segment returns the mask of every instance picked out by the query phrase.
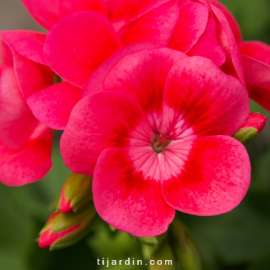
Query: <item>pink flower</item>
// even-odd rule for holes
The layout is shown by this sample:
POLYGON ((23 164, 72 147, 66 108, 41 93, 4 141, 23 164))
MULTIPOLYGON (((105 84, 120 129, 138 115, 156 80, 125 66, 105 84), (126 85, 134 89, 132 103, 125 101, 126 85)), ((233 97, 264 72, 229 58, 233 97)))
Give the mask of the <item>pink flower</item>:
POLYGON ((50 161, 52 134, 51 129, 47 128, 34 117, 26 102, 26 98, 33 93, 53 83, 53 73, 47 65, 43 55, 43 46, 46 35, 29 31, 3 31, 1 34, 1 55, 2 59, 0 81, 0 150, 1 154, 0 159, 0 181, 7 185, 21 185, 39 180, 47 173, 51 166, 51 159, 50 161))
POLYGON ((240 203, 247 191, 250 181, 250 165, 247 153, 243 145, 231 137, 245 122, 249 114, 249 101, 247 91, 237 79, 220 71, 211 60, 200 57, 188 57, 183 53, 166 48, 149 49, 130 53, 125 48, 102 65, 91 77, 85 89, 84 96, 73 109, 67 126, 62 137, 60 146, 63 160, 73 172, 93 176, 93 197, 96 210, 103 219, 114 227, 137 236, 151 236, 163 233, 174 218, 175 210, 197 215, 216 215, 229 211, 240 203), (122 58, 115 59, 122 53, 122 58))
POLYGON ((107 59, 119 49, 130 44, 149 41, 168 46, 179 51, 184 52, 191 56, 197 55, 209 58, 226 73, 239 78, 243 85, 245 84, 241 59, 238 46, 234 36, 239 40, 241 36, 238 26, 232 15, 219 2, 212 0, 146 0, 126 1, 122 0, 96 1, 83 0, 77 1, 44 1, 22 0, 35 18, 50 30, 47 36, 44 49, 45 59, 53 71, 66 81, 38 92, 29 97, 27 101, 36 118, 53 129, 65 129, 70 113, 75 105, 80 99, 82 91, 93 72, 107 59))
POLYGON ((244 42, 240 45, 240 49, 242 54, 243 66, 244 68, 245 78, 250 97, 254 100, 259 104, 269 111, 270 109, 270 46, 264 43, 256 41, 247 41, 249 42, 244 42))

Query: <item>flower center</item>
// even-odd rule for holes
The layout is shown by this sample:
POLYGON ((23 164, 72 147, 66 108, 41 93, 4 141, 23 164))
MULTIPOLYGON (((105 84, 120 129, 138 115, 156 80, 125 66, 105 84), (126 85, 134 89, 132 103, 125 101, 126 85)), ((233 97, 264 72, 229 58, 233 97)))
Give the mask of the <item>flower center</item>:
POLYGON ((152 147, 153 148, 155 152, 159 153, 163 151, 166 148, 170 141, 169 138, 169 136, 165 136, 162 134, 160 134, 156 136, 153 142, 152 147))

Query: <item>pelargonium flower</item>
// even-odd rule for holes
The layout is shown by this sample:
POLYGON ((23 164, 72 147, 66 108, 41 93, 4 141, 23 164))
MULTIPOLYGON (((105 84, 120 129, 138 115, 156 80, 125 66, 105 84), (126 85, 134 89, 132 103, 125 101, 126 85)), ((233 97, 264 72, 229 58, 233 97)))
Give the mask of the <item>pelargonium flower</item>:
POLYGON ((33 94, 28 100, 28 104, 36 117, 43 123, 54 129, 64 129, 68 121, 70 113, 75 105, 80 99, 82 91, 93 72, 107 59, 119 49, 130 44, 149 41, 168 46, 172 48, 186 53, 191 56, 198 55, 212 59, 223 71, 240 79, 243 85, 245 84, 240 52, 234 34, 239 39, 240 34, 237 24, 230 13, 219 2, 212 0, 171 0, 125 1, 119 0, 99 1, 95 2, 82 0, 56 1, 52 4, 46 1, 22 0, 37 20, 50 30, 47 36, 44 49, 45 59, 53 71, 66 81, 33 94))
POLYGON ((151 236, 163 233, 174 218, 175 209, 186 213, 198 215, 216 215, 229 211, 239 204, 245 195, 250 184, 250 163, 246 150, 242 144, 231 137, 246 121, 249 114, 249 101, 247 92, 238 79, 223 73, 211 60, 201 57, 188 57, 183 53, 167 48, 158 48, 128 53, 117 61, 113 57, 104 63, 91 77, 83 98, 76 105, 71 114, 70 119, 61 139, 60 147, 64 162, 73 172, 93 176, 93 199, 97 211, 102 218, 114 227, 137 236, 151 236))
POLYGON ((264 43, 257 41, 250 41, 244 42, 240 45, 240 50, 242 54, 243 65, 244 69, 245 78, 250 97, 254 100, 259 104, 269 111, 270 109, 270 46, 264 43))
POLYGON ((0 181, 7 185, 21 185, 39 180, 47 173, 51 166, 51 151, 52 133, 51 129, 45 126, 34 117, 26 102, 26 98, 34 92, 46 87, 53 83, 53 73, 47 65, 43 55, 43 46, 46 35, 30 31, 3 31, 1 34, 1 55, 2 61, 0 79, 0 150, 1 154, 0 159, 0 181))

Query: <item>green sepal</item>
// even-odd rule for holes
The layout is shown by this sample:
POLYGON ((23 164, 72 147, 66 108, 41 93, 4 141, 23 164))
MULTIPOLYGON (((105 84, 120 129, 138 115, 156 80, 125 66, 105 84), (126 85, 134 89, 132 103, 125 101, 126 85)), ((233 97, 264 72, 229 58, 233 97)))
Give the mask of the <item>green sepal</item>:
POLYGON ((241 143, 245 145, 252 141, 257 135, 258 134, 258 130, 255 128, 249 127, 245 127, 247 128, 242 128, 237 131, 232 137, 236 139, 241 142, 241 143))
POLYGON ((50 246, 50 250, 53 250, 63 248, 70 246, 74 244, 80 240, 89 233, 92 227, 93 222, 96 215, 96 211, 93 203, 84 208, 78 213, 71 212, 65 214, 58 212, 52 219, 47 222, 43 228, 40 233, 41 234, 50 229, 50 234, 61 232, 67 230, 76 226, 81 225, 77 229, 72 232, 67 234, 56 241, 50 246))
MULTIPOLYGON (((76 174, 72 173, 68 178, 65 183, 63 187, 64 191, 65 199, 67 202, 70 201, 70 205, 73 209, 74 212, 78 212, 81 209, 87 204, 93 200, 92 189, 92 182, 93 178, 82 174, 76 174)), ((60 207, 60 200, 59 203, 58 210, 60 207)))

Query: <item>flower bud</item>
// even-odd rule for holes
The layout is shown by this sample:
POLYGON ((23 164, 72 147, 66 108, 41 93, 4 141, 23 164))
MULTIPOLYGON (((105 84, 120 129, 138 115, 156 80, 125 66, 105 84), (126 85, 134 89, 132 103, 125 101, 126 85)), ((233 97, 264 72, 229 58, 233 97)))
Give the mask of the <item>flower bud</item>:
POLYGON ((242 143, 245 144, 249 143, 252 140, 256 137, 256 135, 260 133, 264 127, 266 123, 267 117, 264 116, 258 113, 250 113, 249 117, 247 118, 246 123, 232 136, 236 139, 242 143))
POLYGON ((50 248, 50 250, 58 249, 62 248, 67 247, 74 244, 87 235, 91 228, 92 222, 96 214, 95 208, 92 202, 91 204, 87 206, 77 213, 72 212, 64 214, 59 212, 53 213, 41 231, 39 236, 38 245, 43 248, 50 248))
POLYGON ((76 212, 86 205, 88 203, 92 201, 92 177, 80 174, 71 174, 67 180, 66 181, 62 189, 60 197, 59 204, 58 209, 59 207, 60 212, 65 213, 72 212, 70 211, 76 212))
POLYGON ((173 244, 176 257, 183 270, 201 270, 201 266, 200 259, 196 244, 194 239, 190 232, 180 220, 174 219, 170 227, 173 237, 174 241, 173 244))

